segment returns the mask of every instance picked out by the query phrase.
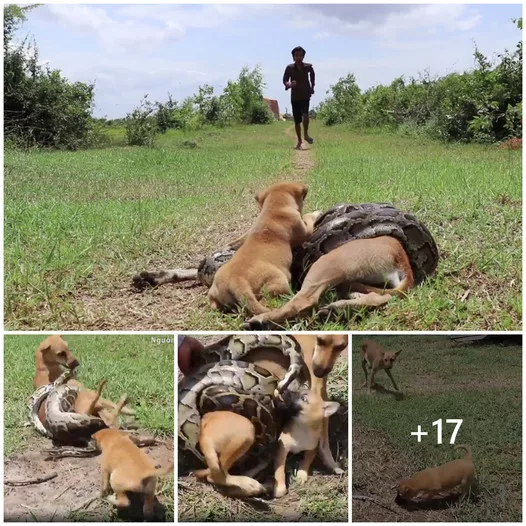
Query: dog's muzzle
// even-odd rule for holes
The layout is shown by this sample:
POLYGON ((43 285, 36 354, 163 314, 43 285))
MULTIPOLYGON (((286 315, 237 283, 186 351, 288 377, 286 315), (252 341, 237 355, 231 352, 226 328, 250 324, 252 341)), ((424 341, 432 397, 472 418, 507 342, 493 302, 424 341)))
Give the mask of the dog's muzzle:
POLYGON ((71 361, 67 363, 67 367, 71 370, 72 370, 79 366, 80 365, 79 361, 75 359, 76 360, 71 361))
POLYGON ((323 378, 327 375, 329 371, 325 368, 314 366, 313 368, 313 372, 316 377, 319 378, 323 378))

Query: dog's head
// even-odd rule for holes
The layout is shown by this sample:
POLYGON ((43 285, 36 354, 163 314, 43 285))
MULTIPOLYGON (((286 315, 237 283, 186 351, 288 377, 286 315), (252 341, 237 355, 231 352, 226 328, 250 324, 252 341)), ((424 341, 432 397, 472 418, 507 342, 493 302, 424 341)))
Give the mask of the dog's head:
POLYGON ((295 201, 300 212, 302 211, 304 199, 305 199, 308 192, 308 186, 300 183, 278 183, 257 194, 256 196, 256 200, 260 209, 262 209, 265 202, 270 195, 291 195, 295 201))
POLYGON ((331 371, 337 358, 348 346, 348 335, 322 335, 316 336, 316 344, 312 361, 313 372, 316 377, 322 378, 328 375, 331 371))
POLYGON ((403 504, 408 502, 414 499, 418 494, 418 490, 412 487, 409 479, 405 480, 402 480, 399 484, 396 499, 395 497, 395 502, 399 504, 403 504))
POLYGON ((321 425, 324 418, 327 418, 336 413, 340 405, 338 402, 332 402, 324 401, 319 394, 313 391, 303 389, 295 392, 287 390, 282 393, 283 399, 278 402, 278 409, 286 416, 285 420, 292 419, 297 423, 302 423, 310 426, 315 425, 321 425))
POLYGON ((73 369, 79 366, 79 362, 70 350, 67 342, 59 335, 53 335, 42 341, 37 350, 37 359, 41 359, 48 369, 53 369, 59 366, 61 366, 73 369))
POLYGON ((111 442, 112 438, 113 438, 119 435, 119 431, 114 428, 106 428, 93 433, 92 438, 96 441, 98 449, 102 451, 108 442, 111 442))
POLYGON ((389 351, 384 353, 383 358, 384 368, 387 369, 391 369, 393 366, 398 356, 402 351, 400 349, 399 351, 393 352, 389 351))

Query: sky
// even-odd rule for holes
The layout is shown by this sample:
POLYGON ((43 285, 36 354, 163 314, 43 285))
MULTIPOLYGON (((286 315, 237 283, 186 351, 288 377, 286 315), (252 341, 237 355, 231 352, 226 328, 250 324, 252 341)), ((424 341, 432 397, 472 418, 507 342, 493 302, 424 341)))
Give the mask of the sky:
POLYGON ((311 108, 325 99, 327 90, 341 78, 352 72, 362 90, 380 84, 387 84, 399 76, 416 77, 427 71, 433 76, 472 68, 475 43, 486 56, 493 58, 505 49, 514 49, 521 35, 511 20, 522 16, 522 4, 202 4, 45 4, 29 13, 27 21, 18 32, 19 40, 29 34, 35 37, 41 61, 62 72, 69 80, 95 83, 95 117, 122 118, 147 94, 151 100, 166 101, 169 93, 179 101, 198 92, 198 86, 206 84, 213 86, 215 94, 221 94, 228 81, 236 79, 243 67, 261 66, 266 85, 263 96, 279 100, 280 112, 291 111, 290 91, 285 91, 282 82, 284 69, 291 60, 291 49, 299 44, 307 50, 305 61, 313 64, 316 75, 316 86, 311 108))

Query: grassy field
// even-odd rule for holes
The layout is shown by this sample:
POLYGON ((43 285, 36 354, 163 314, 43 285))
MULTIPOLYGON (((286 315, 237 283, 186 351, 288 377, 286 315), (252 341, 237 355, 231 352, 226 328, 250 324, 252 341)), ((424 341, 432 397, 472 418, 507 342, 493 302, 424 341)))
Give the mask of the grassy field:
POLYGON ((267 126, 198 131, 191 135, 173 131, 161 137, 155 149, 124 147, 113 129, 113 146, 104 149, 78 152, 5 152, 5 321, 8 329, 145 329, 226 330, 239 328, 244 316, 224 316, 210 311, 203 287, 183 285, 161 287, 138 295, 130 287, 131 277, 140 270, 194 266, 206 255, 247 229, 258 213, 252 194, 275 182, 289 179, 304 180, 311 186, 305 210, 323 209, 339 202, 388 202, 412 212, 430 228, 440 248, 441 260, 437 275, 422 287, 380 311, 345 313, 329 320, 312 318, 288 326, 297 329, 460 329, 520 329, 521 318, 521 152, 480 145, 444 145, 413 138, 378 134, 360 134, 340 127, 326 128, 314 122, 312 131, 317 143, 308 151, 294 152, 289 123, 277 123, 267 126), (189 148, 183 144, 188 138, 197 140, 198 147, 189 148))
MULTIPOLYGON (((343 476, 329 475, 315 459, 312 474, 303 486, 288 480, 289 493, 280 499, 236 499, 223 496, 212 485, 199 482, 192 476, 178 476, 178 521, 193 522, 318 522, 348 522, 348 361, 347 356, 341 356, 328 379, 328 398, 340 402, 341 406, 337 413, 330 419, 330 440, 333 456, 345 471, 343 476)), ((301 458, 301 454, 288 456, 287 473, 293 475, 301 458)), ((271 473, 266 474, 271 477, 271 473)))
MULTIPOLYGON (((474 522, 485 521, 508 522, 520 521, 522 516, 522 390, 521 386, 522 348, 518 345, 505 346, 490 344, 469 346, 454 343, 445 336, 396 336, 374 337, 375 341, 392 350, 403 350, 391 372, 404 396, 397 399, 393 393, 376 392, 369 396, 362 386, 364 376, 359 360, 359 348, 364 338, 354 336, 353 341, 352 363, 353 407, 353 496, 372 497, 375 502, 353 498, 353 521, 453 521, 474 522), (436 445, 436 429, 431 423, 439 419, 462 418, 463 422, 456 439, 455 444, 468 444, 472 450, 478 486, 472 499, 454 503, 448 509, 408 511, 394 504, 397 482, 427 467, 435 466, 460 457, 463 453, 455 451, 449 441, 454 425, 443 423, 444 440, 442 445, 436 445), (410 433, 417 430, 418 425, 430 434, 419 443, 410 433)), ((388 377, 381 371, 375 379, 382 387, 393 390, 388 377)))
MULTIPOLYGON (((90 387, 95 387, 105 377, 108 381, 102 394, 105 398, 116 401, 122 394, 128 393, 130 405, 136 412, 135 419, 139 427, 149 434, 155 433, 161 440, 167 440, 173 449, 174 417, 174 352, 173 337, 149 336, 77 336, 67 335, 66 339, 72 352, 81 363, 78 374, 78 380, 90 387), (153 342, 151 338, 160 338, 165 340, 153 342)), ((33 391, 32 382, 35 371, 35 351, 43 336, 23 336, 7 335, 4 340, 4 455, 14 462, 19 462, 23 456, 40 466, 40 450, 51 445, 50 441, 39 436, 33 428, 23 426, 27 419, 26 402, 33 391)), ((78 462, 77 470, 88 469, 83 489, 90 494, 97 494, 100 475, 97 458, 58 460, 56 469, 65 477, 72 468, 72 462, 78 462), (87 479, 94 477, 94 481, 87 479)), ((173 518, 173 498, 174 492, 173 477, 168 477, 162 489, 162 499, 169 515, 173 518)), ((107 511, 111 516, 113 509, 108 505, 107 511)), ((15 490, 23 491, 23 488, 9 488, 15 490)), ((38 506, 34 513, 39 516, 38 506)), ((74 519, 81 520, 77 513, 74 519)))

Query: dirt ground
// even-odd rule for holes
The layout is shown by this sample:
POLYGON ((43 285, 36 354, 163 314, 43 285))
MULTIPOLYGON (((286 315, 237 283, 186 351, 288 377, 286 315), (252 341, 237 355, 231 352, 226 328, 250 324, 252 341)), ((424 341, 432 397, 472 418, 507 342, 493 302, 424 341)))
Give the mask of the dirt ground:
MULTIPOLYGON (((66 458, 48 461, 44 460, 40 450, 49 446, 50 442, 45 439, 35 438, 30 447, 7 457, 4 464, 4 522, 21 522, 32 521, 45 522, 78 521, 105 522, 116 518, 115 508, 107 502, 99 498, 100 482, 99 457, 83 458, 66 458), (56 477, 41 483, 21 486, 7 486, 6 482, 27 481, 48 476, 56 473, 56 477)), ((164 443, 143 449, 156 463, 164 466, 173 460, 174 452, 173 439, 164 443)), ((155 512, 162 518, 163 507, 158 503, 155 512)), ((122 515, 123 520, 132 517, 122 515)), ((164 483, 159 482, 158 491, 164 483)), ((161 497, 161 504, 165 501, 161 497)))
POLYGON ((353 420, 352 437, 353 442, 352 455, 353 476, 352 485, 352 522, 449 522, 455 519, 449 509, 429 510, 418 510, 410 511, 397 505, 394 501, 396 494, 396 488, 389 487, 388 481, 399 480, 405 477, 405 467, 414 463, 414 459, 393 448, 386 437, 376 430, 367 428, 353 420))

